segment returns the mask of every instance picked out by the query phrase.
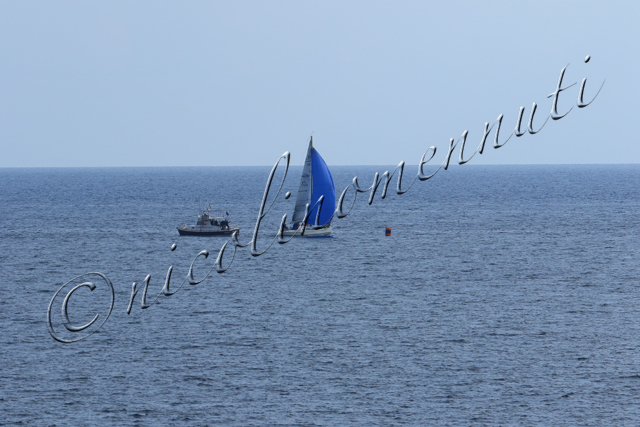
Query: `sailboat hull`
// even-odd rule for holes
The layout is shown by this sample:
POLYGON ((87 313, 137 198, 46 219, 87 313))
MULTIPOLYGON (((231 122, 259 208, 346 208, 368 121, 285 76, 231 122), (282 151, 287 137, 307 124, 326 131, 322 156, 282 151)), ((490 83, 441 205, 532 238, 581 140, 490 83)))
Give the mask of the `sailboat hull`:
POLYGON ((311 227, 306 228, 303 235, 301 234, 302 230, 301 229, 297 230, 288 229, 283 231, 283 236, 294 236, 294 235, 302 237, 312 237, 327 236, 332 233, 332 225, 327 226, 315 229, 311 227))

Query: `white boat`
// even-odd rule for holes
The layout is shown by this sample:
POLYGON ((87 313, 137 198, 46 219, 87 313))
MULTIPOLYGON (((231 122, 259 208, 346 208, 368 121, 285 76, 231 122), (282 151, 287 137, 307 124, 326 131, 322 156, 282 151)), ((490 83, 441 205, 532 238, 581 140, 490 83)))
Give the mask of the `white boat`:
POLYGON ((178 231, 180 235, 203 236, 226 235, 239 231, 239 228, 234 228, 230 227, 228 218, 223 213, 217 217, 211 215, 211 207, 210 204, 196 220, 196 224, 189 226, 185 224, 177 227, 178 231))
POLYGON ((288 236, 298 235, 309 237, 330 235, 332 231, 331 222, 333 218, 336 204, 335 187, 332 175, 328 167, 318 152, 313 146, 313 141, 311 136, 298 191, 291 226, 284 226, 283 235, 288 236), (305 220, 305 212, 308 206, 309 212, 305 220), (302 225, 306 223, 306 228, 302 225), (322 202, 319 201, 322 196, 322 202))

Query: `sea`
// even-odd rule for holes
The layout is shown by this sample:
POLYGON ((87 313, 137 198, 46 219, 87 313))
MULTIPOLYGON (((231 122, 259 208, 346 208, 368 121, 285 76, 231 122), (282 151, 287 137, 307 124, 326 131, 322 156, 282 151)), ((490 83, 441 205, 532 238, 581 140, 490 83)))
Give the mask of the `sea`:
MULTIPOLYGON (((396 194, 397 170, 382 200, 382 183, 369 205, 369 194, 346 190, 343 218, 334 218, 332 236, 278 242, 276 235, 283 214, 291 218, 302 167, 285 168, 282 161, 268 190, 263 218, 255 230, 271 167, 99 168, 3 168, 0 176, 0 425, 49 426, 139 425, 178 426, 640 426, 640 165, 453 166, 425 181, 415 180, 417 166, 406 166, 402 181, 403 195, 396 194), (227 212, 232 226, 240 228, 237 248, 232 240, 223 250, 219 274, 214 265, 229 237, 178 236, 177 225, 194 224, 199 211, 210 205, 212 214, 227 212), (246 245, 254 238, 256 257, 246 245), (162 292, 170 268, 168 291, 162 292)), ((372 184, 375 173, 392 172, 395 166, 331 166, 338 195, 356 179, 363 190, 372 184)))

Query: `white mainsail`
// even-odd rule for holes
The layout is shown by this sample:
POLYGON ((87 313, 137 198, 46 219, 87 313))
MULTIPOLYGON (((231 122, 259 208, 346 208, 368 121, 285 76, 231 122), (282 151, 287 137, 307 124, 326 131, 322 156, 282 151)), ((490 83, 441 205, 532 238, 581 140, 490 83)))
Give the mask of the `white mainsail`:
POLYGON ((297 195, 296 202, 292 219, 293 224, 300 223, 303 221, 305 213, 306 205, 311 203, 313 188, 312 154, 313 146, 312 137, 311 137, 301 178, 300 184, 297 195))

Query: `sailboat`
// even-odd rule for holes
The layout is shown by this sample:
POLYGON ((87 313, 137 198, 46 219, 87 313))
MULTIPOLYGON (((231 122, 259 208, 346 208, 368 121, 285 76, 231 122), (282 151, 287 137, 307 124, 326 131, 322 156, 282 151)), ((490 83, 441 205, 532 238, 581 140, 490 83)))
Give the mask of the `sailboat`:
POLYGON ((283 230, 283 235, 300 235, 309 237, 330 235, 332 231, 331 223, 333 218, 336 204, 335 189, 333 178, 329 169, 325 162, 313 145, 312 136, 309 144, 299 187, 292 220, 293 225, 283 230), (309 204, 309 213, 304 231, 299 229, 304 226, 305 212, 309 204))

